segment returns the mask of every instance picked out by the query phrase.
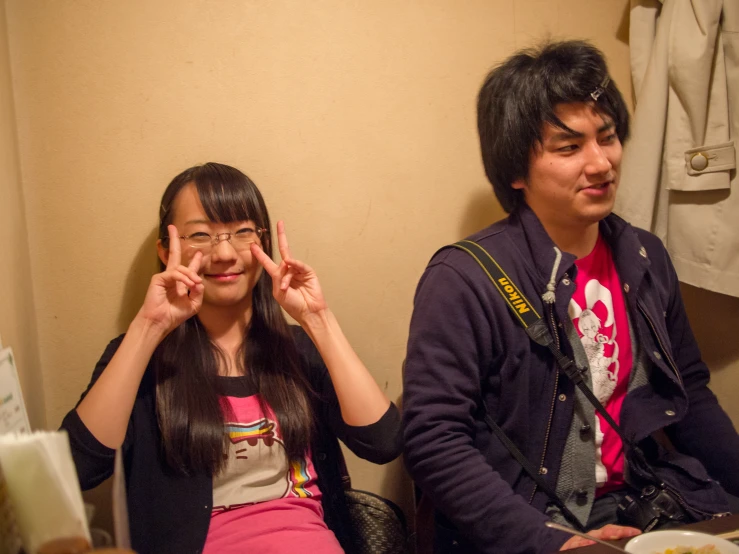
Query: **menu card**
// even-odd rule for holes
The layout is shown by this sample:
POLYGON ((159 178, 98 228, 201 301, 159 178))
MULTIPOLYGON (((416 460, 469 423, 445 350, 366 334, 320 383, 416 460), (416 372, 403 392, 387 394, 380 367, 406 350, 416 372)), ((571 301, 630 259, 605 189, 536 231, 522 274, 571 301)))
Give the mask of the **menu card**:
POLYGON ((0 350, 0 435, 12 432, 30 432, 30 426, 21 390, 12 349, 8 347, 0 350))
MULTIPOLYGON (((30 426, 22 395, 14 358, 11 348, 2 348, 0 343, 0 435, 12 432, 30 432, 30 426)), ((21 537, 5 477, 0 466, 0 554, 17 554, 21 549, 21 537)))

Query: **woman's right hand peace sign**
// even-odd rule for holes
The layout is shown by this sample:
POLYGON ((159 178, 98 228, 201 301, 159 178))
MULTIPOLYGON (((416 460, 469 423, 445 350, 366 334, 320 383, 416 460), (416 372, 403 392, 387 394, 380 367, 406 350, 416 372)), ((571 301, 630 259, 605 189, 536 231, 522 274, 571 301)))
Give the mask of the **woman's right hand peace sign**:
POLYGON ((181 264, 181 246, 177 228, 173 225, 168 225, 169 243, 169 254, 165 271, 154 275, 151 280, 144 302, 137 316, 150 325, 162 332, 162 338, 199 311, 202 305, 204 288, 203 280, 198 274, 202 260, 202 253, 197 251, 187 266, 181 264))

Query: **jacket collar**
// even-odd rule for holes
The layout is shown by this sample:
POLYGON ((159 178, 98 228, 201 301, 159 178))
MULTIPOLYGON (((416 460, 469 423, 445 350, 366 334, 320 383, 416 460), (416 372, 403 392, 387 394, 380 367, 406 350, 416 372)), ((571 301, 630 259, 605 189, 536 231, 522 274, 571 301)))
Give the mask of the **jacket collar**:
POLYGON ((632 291, 634 294, 627 294, 628 299, 634 299, 643 279, 651 264, 647 256, 646 250, 642 244, 636 231, 632 226, 616 214, 611 214, 600 222, 600 231, 612 250, 614 262, 623 287, 632 291))
MULTIPOLYGON (((545 293, 547 282, 551 279, 556 260, 555 245, 535 213, 525 203, 510 215, 509 219, 512 238, 515 245, 521 252, 523 260, 530 260, 540 287, 539 294, 545 293)), ((628 284, 630 290, 636 291, 650 264, 645 251, 634 228, 624 220, 615 214, 610 214, 600 222, 600 232, 612 251, 615 264, 622 284, 628 284)), ((567 272, 573 279, 576 271, 573 267, 576 259, 575 255, 563 251, 555 276, 555 283, 558 284, 567 272)))
MULTIPOLYGON (((556 259, 555 244, 549 236, 538 217, 525 203, 511 215, 511 222, 516 232, 515 234, 517 245, 524 255, 524 259, 532 260, 536 275, 541 282, 541 290, 537 293, 542 294, 545 290, 546 285, 551 278, 556 259)), ((562 257, 555 275, 555 283, 559 282, 564 274, 573 266, 576 258, 572 253, 562 252, 562 257)))

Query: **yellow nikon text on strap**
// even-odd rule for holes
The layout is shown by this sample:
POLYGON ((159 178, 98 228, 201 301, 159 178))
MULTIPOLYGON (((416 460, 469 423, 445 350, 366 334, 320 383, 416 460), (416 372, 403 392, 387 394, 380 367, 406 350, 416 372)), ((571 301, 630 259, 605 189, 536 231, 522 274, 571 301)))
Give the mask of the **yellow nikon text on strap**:
POLYGON ((462 240, 449 246, 466 251, 480 265, 503 298, 512 312, 526 329, 542 318, 526 297, 485 249, 475 242, 467 240, 462 240))

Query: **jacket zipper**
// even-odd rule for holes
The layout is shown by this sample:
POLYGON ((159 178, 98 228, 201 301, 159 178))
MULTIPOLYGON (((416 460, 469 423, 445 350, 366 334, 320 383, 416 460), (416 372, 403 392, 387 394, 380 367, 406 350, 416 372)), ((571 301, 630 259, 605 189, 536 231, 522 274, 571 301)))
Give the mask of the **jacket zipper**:
POLYGON ((637 301, 638 308, 649 324, 654 336, 666 359, 668 364, 675 374, 680 385, 684 388, 684 383, 675 363, 672 358, 670 352, 664 346, 651 319, 642 305, 642 303, 637 301))
MULTIPOLYGON (((544 445, 539 468, 539 473, 540 475, 544 465, 553 418, 553 414, 557 396, 559 373, 559 368, 555 361, 556 370, 555 377, 554 390, 551 403, 548 423, 545 435, 544 445)), ((554 317, 552 304, 549 304, 549 314, 555 340, 558 350, 560 347, 560 341, 554 317)), ((528 503, 531 504, 538 489, 538 485, 535 483, 528 503)))

